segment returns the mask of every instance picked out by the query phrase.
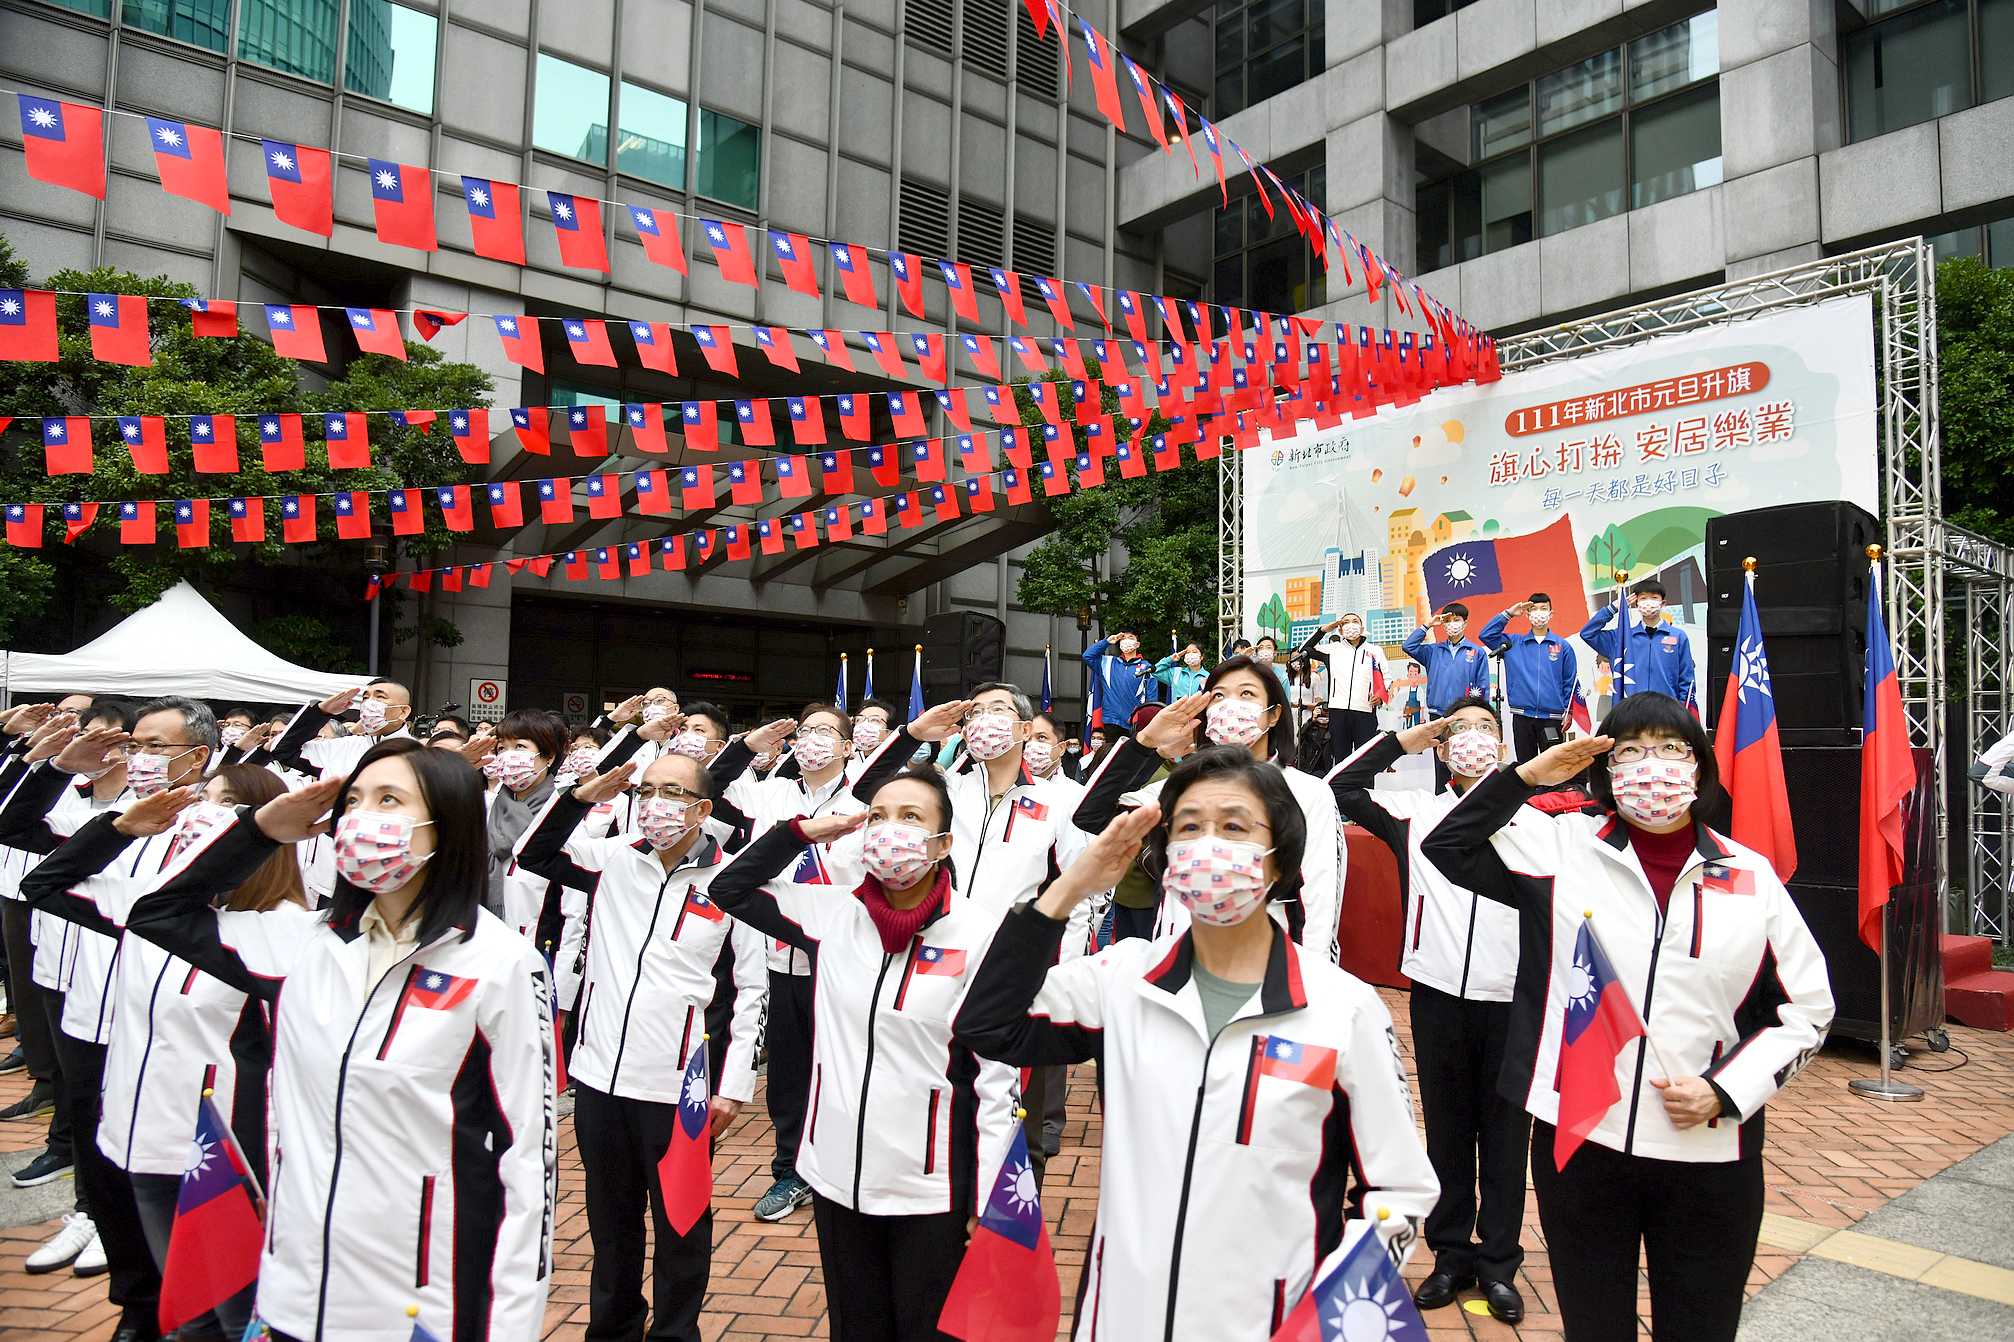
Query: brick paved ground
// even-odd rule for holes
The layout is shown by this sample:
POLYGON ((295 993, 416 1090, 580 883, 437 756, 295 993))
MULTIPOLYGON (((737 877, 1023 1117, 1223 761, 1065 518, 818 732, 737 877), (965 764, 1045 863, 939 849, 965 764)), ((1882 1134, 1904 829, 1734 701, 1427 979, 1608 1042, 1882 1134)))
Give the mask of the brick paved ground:
MULTIPOLYGON (((1873 1052, 1847 1046, 1828 1050, 1769 1107, 1768 1224, 1751 1279, 1751 1291, 1786 1271, 1818 1229, 1849 1226, 1885 1202, 2014 1130, 2014 1038, 1953 1027, 1952 1039, 1972 1060, 1961 1071, 1931 1074, 1958 1061, 1956 1055, 1924 1055, 1905 1075, 1928 1092, 1922 1105, 1878 1105, 1849 1095, 1846 1080, 1873 1072, 1873 1052)), ((709 1342, 826 1336, 823 1287, 807 1212, 771 1226, 753 1220, 752 1203, 767 1186, 770 1132, 758 1100, 724 1141, 718 1158, 715 1277, 703 1323, 709 1342)), ((32 1279, 20 1267, 26 1253, 53 1231, 53 1224, 0 1230, 0 1342, 104 1342, 115 1318, 103 1295, 103 1278, 82 1281, 64 1273, 32 1279)), ((1067 1306, 1073 1295, 1095 1214, 1100 1122, 1089 1068, 1074 1070, 1063 1151, 1049 1166, 1044 1193, 1067 1306)), ((550 1342, 577 1342, 584 1333, 590 1256, 579 1167, 569 1123, 563 1125, 559 1254, 545 1333, 550 1342)), ((1427 1316, 1434 1342, 1466 1338, 1557 1342, 1560 1338, 1536 1207, 1528 1207, 1525 1241, 1529 1254, 1522 1280, 1529 1318, 1515 1331, 1486 1317, 1449 1309, 1427 1316)), ((0 1124, 0 1154, 25 1150, 40 1136, 36 1124, 0 1124)), ((1385 995, 1409 1050, 1404 997, 1388 990, 1385 995)), ((17 1076, 0 1078, 0 1105, 20 1097, 26 1081, 17 1076)), ((1428 1269, 1422 1261, 1408 1272, 1415 1280, 1428 1269)))

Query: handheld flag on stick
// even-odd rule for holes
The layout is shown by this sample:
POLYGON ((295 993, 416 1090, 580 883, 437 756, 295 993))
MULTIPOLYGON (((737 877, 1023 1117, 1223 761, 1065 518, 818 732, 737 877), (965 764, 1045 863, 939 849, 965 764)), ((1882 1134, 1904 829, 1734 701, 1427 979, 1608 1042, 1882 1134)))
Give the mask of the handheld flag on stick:
POLYGON ((440 1342, 439 1337, 418 1320, 419 1307, 415 1304, 408 1306, 406 1314, 413 1321, 409 1342, 440 1342))
POLYGON ((873 666, 874 651, 871 647, 866 650, 866 667, 863 688, 862 701, 864 702, 874 696, 873 666))
POLYGON ((847 711, 847 694, 848 690, 847 671, 848 654, 841 652, 833 703, 843 712, 847 711))
POLYGON ((1647 1037, 1645 1025, 1612 967, 1589 918, 1583 921, 1576 938, 1568 985, 1569 995, 1558 1062, 1558 1110, 1554 1146, 1555 1167, 1561 1170, 1621 1094, 1615 1076, 1617 1056, 1632 1039, 1647 1037))
POLYGON ((1858 883, 1859 930, 1862 941, 1878 952, 1881 948, 1883 911, 1894 885, 1903 879, 1903 802, 1914 788, 1915 772, 1891 645, 1884 621, 1878 548, 1870 547, 1871 569, 1867 611, 1860 802, 1858 883))
POLYGON ((1734 658, 1715 731, 1715 752, 1720 775, 1732 798, 1732 837, 1766 856, 1782 880, 1789 880, 1798 862, 1787 794, 1771 679, 1754 593, 1753 559, 1743 561, 1747 572, 1734 658))
POLYGON ((921 716, 925 710, 925 702, 921 684, 922 664, 922 644, 916 644, 914 650, 914 664, 912 684, 908 707, 908 720, 913 721, 921 716))
POLYGON ((1048 1238, 1039 1198, 1039 1184, 1029 1157, 1024 1127, 1016 1123, 1008 1152, 988 1199, 969 1240, 963 1260, 947 1296, 937 1325, 942 1331, 967 1342, 1048 1342, 1055 1337, 1061 1304, 1053 1250, 1048 1238))
POLYGON ((1282 1322, 1272 1342, 1353 1342, 1360 1338, 1390 1339, 1394 1342, 1426 1342, 1428 1335, 1416 1305, 1381 1237, 1370 1223, 1362 1223, 1363 1229, 1325 1274, 1318 1270, 1314 1284, 1282 1322))
POLYGON ((1629 597, 1626 588, 1626 574, 1619 569, 1615 575, 1617 590, 1616 598, 1619 611, 1619 637, 1617 647, 1617 655, 1612 664, 1612 704, 1619 704, 1627 692, 1627 668, 1629 629, 1629 597))
POLYGON ((668 1148, 656 1167, 666 1222, 682 1237, 709 1211, 712 1185, 710 1112, 710 1088, 707 1072, 707 1051, 703 1041, 693 1047, 681 1086, 676 1122, 668 1148))
POLYGON ((1040 694, 1040 705, 1042 712, 1047 713, 1052 710, 1051 647, 1045 644, 1043 676, 1040 694))
POLYGON ((158 1317, 163 1332, 170 1332, 220 1306, 256 1282, 263 1239, 263 1201, 241 1149, 206 1089, 199 1101, 189 1163, 182 1173, 169 1248, 162 1272, 158 1317))

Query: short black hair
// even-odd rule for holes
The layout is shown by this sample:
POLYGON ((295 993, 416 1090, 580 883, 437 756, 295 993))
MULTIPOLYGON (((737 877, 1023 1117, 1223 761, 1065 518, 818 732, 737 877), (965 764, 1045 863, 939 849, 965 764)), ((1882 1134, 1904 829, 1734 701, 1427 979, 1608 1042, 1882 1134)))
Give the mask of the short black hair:
POLYGON ((832 703, 820 701, 807 704, 797 718, 800 726, 806 718, 818 712, 838 717, 840 734, 843 739, 851 740, 853 732, 851 718, 843 709, 832 703))
POLYGON ((893 725, 899 718, 899 712, 892 703, 878 696, 864 698, 855 712, 855 716, 871 708, 881 710, 886 716, 886 720, 893 725))
POLYGON ((607 727, 593 723, 571 727, 569 742, 584 736, 593 741, 596 746, 604 746, 612 739, 611 734, 607 727))
MULTIPOLYGON (((1207 677, 1203 687, 1205 691, 1214 690, 1227 675, 1240 670, 1250 670, 1262 684, 1268 707, 1278 710, 1275 721, 1267 730, 1266 757, 1291 761, 1295 756, 1295 738, 1292 713, 1285 690, 1277 676, 1248 656, 1236 656, 1219 663, 1207 677)), ((1199 718, 1196 723, 1200 737, 1203 721, 1199 718)))
MULTIPOLYGON (((1599 726, 1599 733, 1619 740, 1646 735, 1679 739, 1690 745, 1697 768, 1696 798, 1692 810, 1695 818, 1713 827, 1723 827, 1727 822, 1730 801, 1719 780, 1717 763, 1708 734, 1693 713, 1675 698, 1656 692, 1647 691, 1629 694, 1609 712, 1599 726)), ((1609 755, 1596 756, 1589 769, 1589 789, 1608 809, 1615 810, 1609 755)))
POLYGON ((224 711, 216 715, 219 722, 234 718, 243 718, 249 723, 256 723, 261 720, 257 712, 251 708, 243 705, 234 705, 224 711))
POLYGON ((1632 596, 1652 595, 1662 598, 1667 596, 1666 590, 1661 582, 1653 578, 1640 581, 1631 588, 1632 596))
POLYGON ((1231 746, 1207 746, 1182 760, 1163 783, 1158 799, 1164 821, 1147 835, 1141 858, 1142 870, 1158 884, 1166 870, 1167 824, 1182 793, 1198 782, 1215 779, 1242 782, 1253 790, 1266 809, 1272 840, 1272 855, 1280 877, 1267 898, 1285 900, 1299 895, 1307 836, 1306 816, 1279 766, 1255 759, 1246 748, 1231 746))
POLYGON ((1446 710, 1436 715, 1442 718, 1452 717, 1456 712, 1474 709, 1480 709, 1495 716, 1497 712, 1496 707, 1482 695, 1471 693, 1462 697, 1448 706, 1446 710))
POLYGON ((443 726, 450 726, 466 739, 472 735, 473 727, 467 720, 457 715, 449 714, 443 714, 436 717, 429 730, 430 734, 443 726))
MULTIPOLYGON (((950 831, 952 819, 952 803, 950 793, 943 772, 930 765, 912 763, 881 783, 874 794, 892 784, 907 781, 919 782, 927 786, 934 794, 939 808, 940 826, 938 833, 950 831)), ((870 806, 873 799, 868 798, 870 806)))
POLYGON ((1551 605, 1552 601, 1548 593, 1543 592, 1533 592, 1527 599, 1528 603, 1551 605))
POLYGON ((525 709, 508 712, 496 725, 496 735, 499 740, 508 738, 527 742, 550 761, 557 761, 565 752, 571 737, 562 719, 550 711, 541 709, 525 709))
POLYGON ((732 733, 732 724, 726 712, 716 704, 708 701, 698 701, 684 706, 683 715, 689 721, 694 718, 704 718, 716 726, 722 741, 726 740, 732 733))
POLYGON ((1233 640, 1230 646, 1234 654, 1239 649, 1253 647, 1252 640, 1241 637, 1233 640))
MULTIPOLYGON (((457 926, 472 935, 487 887, 490 856, 482 775, 454 752, 433 749, 410 737, 394 737, 379 742, 363 755, 347 779, 329 819, 332 833, 344 815, 349 789, 361 773, 383 758, 403 757, 414 772, 434 826, 435 850, 423 868, 425 878, 408 917, 418 917, 418 943, 423 946, 457 926)), ((338 875, 329 905, 332 926, 351 927, 372 902, 373 895, 338 875)))
POLYGON ((78 718, 80 724, 87 725, 95 721, 115 723, 121 731, 131 732, 136 722, 134 706, 131 701, 113 696, 95 696, 78 718))
POLYGON ((1468 608, 1464 603, 1457 601, 1450 601, 1443 604, 1440 613, 1457 615, 1464 619, 1468 618, 1470 613, 1468 608))

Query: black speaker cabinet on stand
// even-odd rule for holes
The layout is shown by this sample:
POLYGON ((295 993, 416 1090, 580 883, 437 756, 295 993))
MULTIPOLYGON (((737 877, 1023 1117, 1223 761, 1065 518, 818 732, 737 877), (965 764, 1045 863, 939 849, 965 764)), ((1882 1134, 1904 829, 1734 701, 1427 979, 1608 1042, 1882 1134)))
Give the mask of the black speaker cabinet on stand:
POLYGON ((926 619, 923 640, 923 689, 929 705, 970 696, 975 686, 1003 678, 1006 634, 1006 624, 993 616, 966 611, 939 614, 926 619))

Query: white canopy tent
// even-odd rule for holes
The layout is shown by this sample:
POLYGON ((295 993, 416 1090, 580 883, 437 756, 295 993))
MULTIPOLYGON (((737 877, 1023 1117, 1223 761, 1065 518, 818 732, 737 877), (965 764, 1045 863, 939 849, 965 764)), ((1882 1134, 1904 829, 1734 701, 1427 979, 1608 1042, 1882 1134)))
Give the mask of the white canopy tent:
POLYGON ((324 673, 292 664, 253 642, 185 581, 168 590, 155 604, 138 611, 93 641, 65 655, 0 652, 0 684, 8 696, 76 692, 106 693, 139 699, 170 693, 229 702, 298 702, 323 699, 341 690, 364 684, 369 677, 324 673))

